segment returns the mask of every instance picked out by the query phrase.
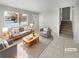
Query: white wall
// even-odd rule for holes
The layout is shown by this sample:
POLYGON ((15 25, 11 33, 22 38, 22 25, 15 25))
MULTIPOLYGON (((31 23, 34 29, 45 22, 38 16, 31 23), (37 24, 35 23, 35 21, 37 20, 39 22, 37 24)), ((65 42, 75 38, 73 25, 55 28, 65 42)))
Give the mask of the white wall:
POLYGON ((57 34, 59 37, 59 30, 58 32, 59 28, 59 25, 58 27, 59 23, 59 22, 58 18, 59 19, 58 11, 54 10, 51 12, 52 11, 48 12, 47 12, 43 14, 44 20, 44 26, 47 27, 51 28, 53 34, 57 34))
POLYGON ((42 28, 44 27, 44 22, 43 24, 44 20, 43 14, 39 14, 39 27, 42 28))
MULTIPOLYGON (((52 7, 48 10, 50 11, 44 12, 43 12, 42 16, 43 14, 43 20, 44 26, 50 27, 52 30, 52 34, 56 34, 59 38, 59 8, 67 7, 71 7, 76 5, 76 0, 53 0, 55 1, 51 1, 49 6, 50 6, 52 7), (53 3, 54 3, 54 4, 53 5, 53 3)), ((73 34, 76 36, 76 35, 79 36, 77 34, 73 34)), ((76 40, 76 37, 73 39, 76 40)), ((73 21, 73 23, 74 23, 74 22, 73 21)), ((74 27, 73 26, 73 28, 74 28, 74 27)), ((75 31, 74 30, 74 32, 75 32, 75 31)))
POLYGON ((74 12, 74 18, 73 22, 74 20, 73 24, 74 28, 73 27, 74 35, 74 41, 77 43, 79 43, 79 5, 76 5, 73 10, 74 12))

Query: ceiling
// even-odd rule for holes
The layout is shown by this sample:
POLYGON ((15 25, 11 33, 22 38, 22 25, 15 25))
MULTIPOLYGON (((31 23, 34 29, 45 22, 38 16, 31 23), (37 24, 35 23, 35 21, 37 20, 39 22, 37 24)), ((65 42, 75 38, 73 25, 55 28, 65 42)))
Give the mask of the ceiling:
MULTIPOLYGON (((59 6, 57 4, 64 1, 66 2, 66 1, 70 2, 68 1, 73 1, 71 0, 0 0, 0 4, 6 5, 9 6, 23 9, 32 11, 37 12, 43 12, 48 10, 52 8, 50 7, 54 7, 55 5, 59 6)), ((74 1, 75 1, 76 0, 74 0, 74 1)))
POLYGON ((23 9, 33 11, 38 12, 42 12, 44 10, 47 3, 45 3, 49 0, 0 0, 0 4, 1 4, 14 7, 23 9))

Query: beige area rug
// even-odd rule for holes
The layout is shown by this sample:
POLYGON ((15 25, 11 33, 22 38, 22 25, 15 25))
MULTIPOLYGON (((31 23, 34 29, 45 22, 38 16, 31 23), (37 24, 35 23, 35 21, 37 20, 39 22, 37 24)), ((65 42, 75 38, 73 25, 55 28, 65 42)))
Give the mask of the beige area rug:
POLYGON ((39 39, 39 43, 35 44, 34 45, 30 47, 26 47, 21 40, 21 44, 20 42, 17 46, 17 58, 35 58, 40 56, 40 55, 46 48, 51 42, 53 39, 54 38, 45 38, 40 36, 39 39))

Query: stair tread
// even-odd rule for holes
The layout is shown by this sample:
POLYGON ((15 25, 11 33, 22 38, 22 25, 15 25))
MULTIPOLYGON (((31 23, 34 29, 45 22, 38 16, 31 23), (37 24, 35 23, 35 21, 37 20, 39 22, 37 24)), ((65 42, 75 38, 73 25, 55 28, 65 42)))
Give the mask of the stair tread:
POLYGON ((72 31, 63 31, 61 32, 65 32, 74 33, 72 31))
POLYGON ((72 30, 72 28, 63 28, 60 30, 72 30))
POLYGON ((61 33, 72 35, 73 34, 72 27, 72 22, 70 21, 61 21, 61 26, 60 24, 61 29, 61 33))
POLYGON ((74 32, 67 32, 69 31, 65 32, 67 31, 61 31, 61 33, 67 33, 72 34, 74 32))

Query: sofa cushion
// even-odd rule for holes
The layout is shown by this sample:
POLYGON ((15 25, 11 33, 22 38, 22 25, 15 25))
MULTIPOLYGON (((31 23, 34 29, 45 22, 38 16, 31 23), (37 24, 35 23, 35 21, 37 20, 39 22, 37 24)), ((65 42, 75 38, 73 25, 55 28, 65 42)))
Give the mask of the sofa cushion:
POLYGON ((13 40, 12 39, 8 39, 7 41, 9 45, 13 44, 13 40))
POLYGON ((18 33, 19 33, 19 28, 13 28, 11 31, 11 33, 12 35, 18 33))
POLYGON ((31 31, 22 31, 24 32, 20 32, 18 33, 13 35, 13 37, 19 36, 23 36, 23 35, 28 33, 29 32, 31 31))
POLYGON ((28 27, 29 26, 24 26, 24 31, 27 31, 28 27))
POLYGON ((4 49, 4 47, 3 42, 0 42, 0 50, 4 49))
POLYGON ((46 31, 43 31, 39 33, 46 34, 48 33, 46 31))
POLYGON ((4 48, 5 47, 6 48, 7 47, 12 44, 13 44, 13 40, 7 39, 9 40, 5 40, 1 41, 1 42, 4 48))
POLYGON ((10 40, 11 38, 13 41, 17 39, 19 39, 31 33, 33 31, 31 30, 26 30, 28 31, 23 31, 15 34, 11 34, 10 40))
POLYGON ((19 32, 21 32, 25 30, 23 29, 25 28, 21 27, 19 28, 19 32))

